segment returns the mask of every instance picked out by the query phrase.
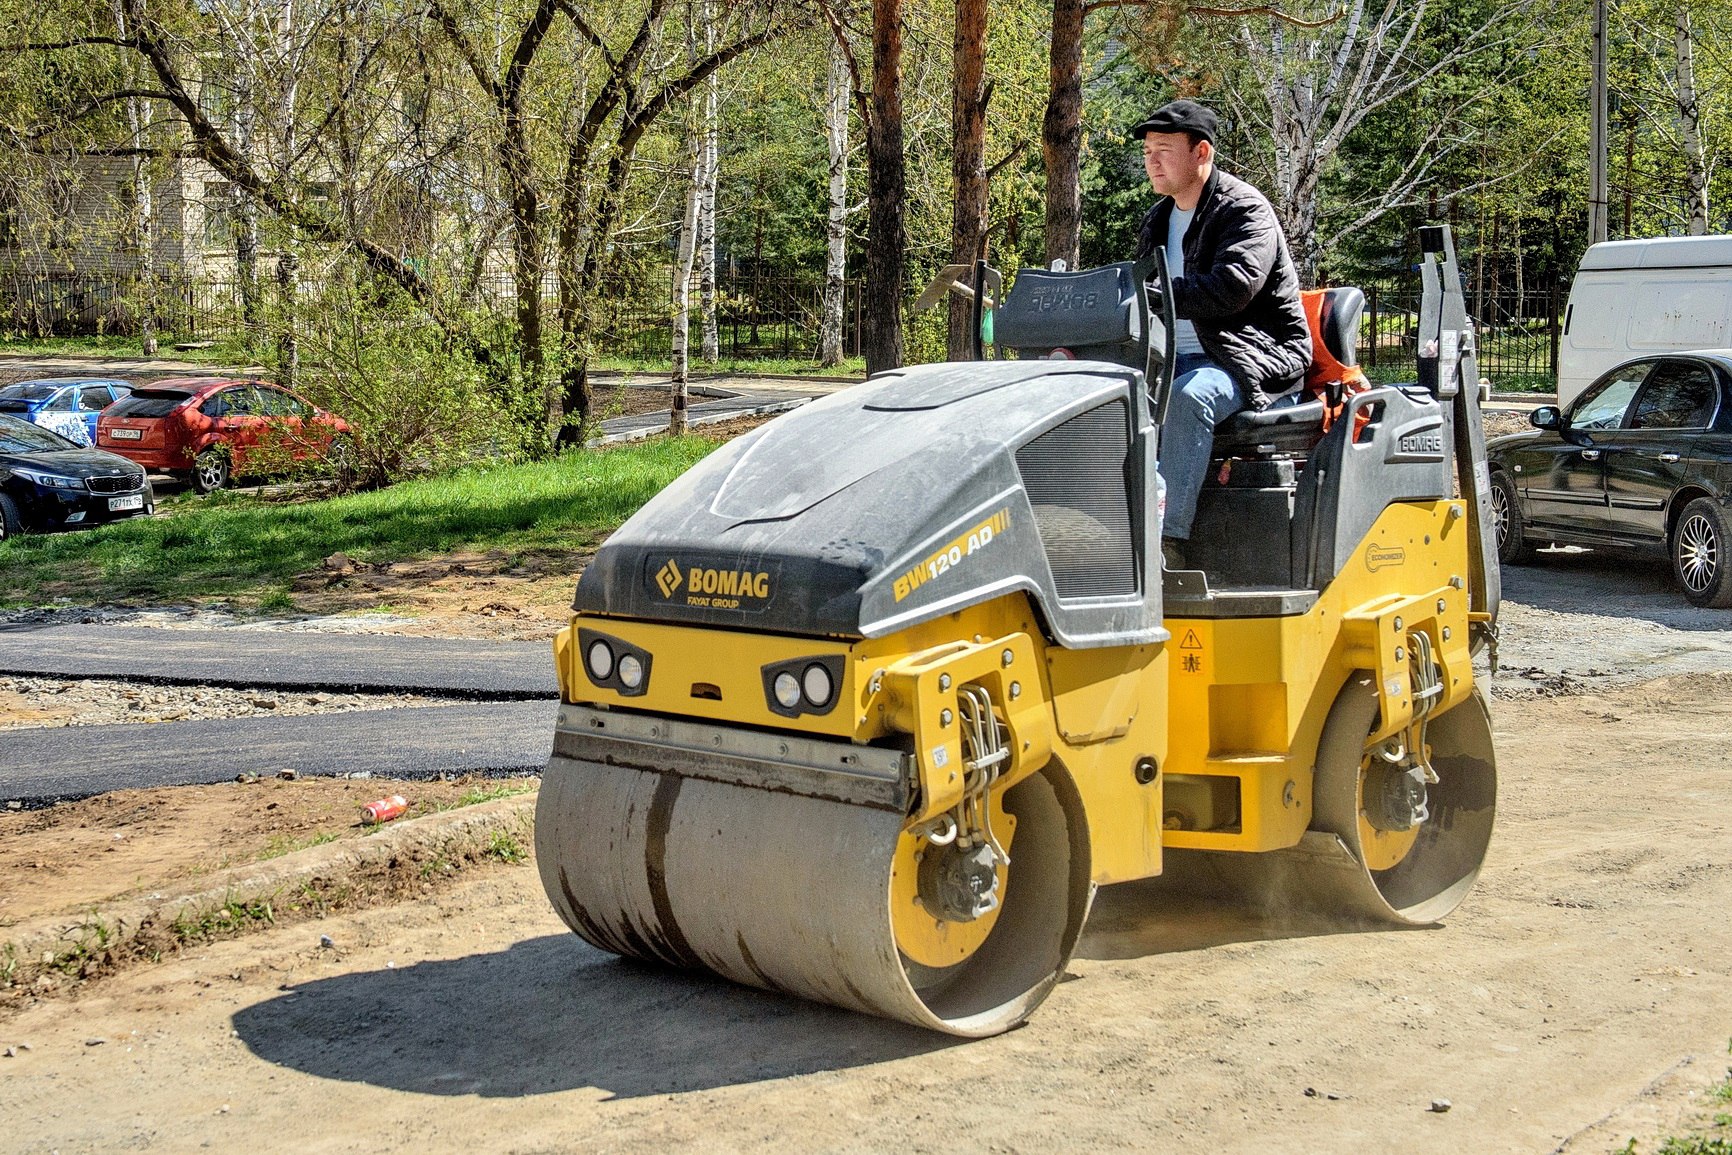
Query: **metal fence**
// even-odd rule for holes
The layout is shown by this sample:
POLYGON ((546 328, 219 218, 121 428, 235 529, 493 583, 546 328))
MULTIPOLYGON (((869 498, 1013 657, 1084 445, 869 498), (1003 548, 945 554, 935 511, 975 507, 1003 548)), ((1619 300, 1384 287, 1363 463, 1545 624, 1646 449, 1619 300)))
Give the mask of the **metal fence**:
MULTIPOLYGON (((1566 285, 1556 284, 1537 289, 1469 293, 1469 302, 1475 313, 1479 373, 1498 391, 1545 392, 1555 388, 1562 307, 1569 293, 1566 285)), ((1417 287, 1390 287, 1366 284, 1366 311, 1360 327, 1358 358, 1372 379, 1388 382, 1410 379, 1416 374, 1416 338, 1421 293, 1417 287)))
MULTIPOLYGON (((107 275, 37 275, 0 273, 0 329, 35 337, 137 332, 146 297, 140 282, 107 275)), ((823 278, 742 274, 722 277, 717 285, 716 306, 720 352, 731 357, 773 356, 790 358, 815 356, 823 302, 823 278)), ((158 331, 181 340, 220 340, 241 335, 244 329, 239 282, 201 279, 194 281, 161 280, 154 286, 152 311, 158 331)), ((664 290, 619 282, 603 289, 599 346, 604 353, 645 358, 671 357, 671 309, 664 290)), ((854 279, 844 284, 843 353, 859 356, 862 303, 862 283, 854 279)), ((691 342, 695 348, 700 340, 698 302, 694 293, 691 342)), ((503 302, 509 300, 509 283, 489 288, 503 302)), ((267 300, 276 287, 268 282, 260 287, 267 300)))
MULTIPOLYGON (((816 351, 823 307, 823 280, 815 277, 739 274, 718 279, 716 299, 717 333, 721 353, 731 357, 813 357, 816 351)), ((671 357, 672 330, 669 306, 641 288, 614 286, 604 292, 604 321, 597 341, 604 350, 619 355, 647 358, 671 357)), ((863 285, 856 279, 844 283, 843 318, 843 350, 846 355, 859 356, 863 285)), ((694 292, 691 341, 695 349, 699 340, 698 300, 694 292)))
MULTIPOLYGON (((720 352, 729 357, 812 357, 817 347, 823 292, 822 278, 743 273, 720 279, 716 302, 720 352)), ((1476 314, 1480 373, 1501 391, 1544 391, 1554 387, 1562 310, 1568 285, 1556 284, 1534 289, 1469 292, 1469 301, 1476 314)), ((44 276, 0 273, 0 328, 31 336, 136 332, 144 297, 137 282, 96 275, 44 276)), ((1359 362, 1375 380, 1396 381, 1413 376, 1420 292, 1417 286, 1364 284, 1367 301, 1359 338, 1359 362)), ((158 331, 179 340, 222 340, 243 333, 239 284, 230 281, 167 281, 157 283, 152 308, 158 331)), ((650 359, 671 357, 671 311, 662 292, 622 282, 604 289, 599 347, 606 354, 650 359)), ((860 280, 846 281, 844 301, 844 352, 859 356, 863 289, 860 280)), ((694 300, 692 343, 700 339, 694 300)))

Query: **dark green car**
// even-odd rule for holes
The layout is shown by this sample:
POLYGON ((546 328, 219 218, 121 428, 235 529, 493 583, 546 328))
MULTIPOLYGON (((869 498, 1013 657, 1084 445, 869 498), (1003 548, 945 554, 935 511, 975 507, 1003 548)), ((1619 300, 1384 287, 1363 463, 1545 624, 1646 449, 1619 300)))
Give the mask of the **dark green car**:
POLYGON ((1495 439, 1488 446, 1500 559, 1508 565, 1532 561, 1535 550, 1550 545, 1575 545, 1668 558, 1685 597, 1697 606, 1732 608, 1732 411, 1732 349, 1658 355, 1631 360, 1605 373, 1566 407, 1542 406, 1529 416, 1534 429, 1495 439))

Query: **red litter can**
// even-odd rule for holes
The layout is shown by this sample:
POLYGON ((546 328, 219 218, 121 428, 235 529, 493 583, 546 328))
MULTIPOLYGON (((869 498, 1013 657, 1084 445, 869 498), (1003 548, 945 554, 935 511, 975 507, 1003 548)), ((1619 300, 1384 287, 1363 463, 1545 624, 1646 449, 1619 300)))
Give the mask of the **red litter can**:
POLYGON ((402 795, 395 795, 373 801, 362 808, 362 823, 369 825, 383 823, 397 818, 404 814, 409 806, 407 801, 402 795))

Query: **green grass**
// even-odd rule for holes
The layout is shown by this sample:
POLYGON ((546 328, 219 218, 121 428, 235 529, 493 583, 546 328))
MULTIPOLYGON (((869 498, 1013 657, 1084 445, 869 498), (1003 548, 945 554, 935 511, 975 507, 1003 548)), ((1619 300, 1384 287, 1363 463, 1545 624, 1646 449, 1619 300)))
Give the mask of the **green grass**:
POLYGON ((453 805, 453 808, 465 807, 529 792, 538 788, 534 781, 511 781, 492 785, 475 787, 462 794, 453 805))
MULTIPOLYGON (((97 336, 53 338, 0 338, 0 354, 15 354, 43 357, 126 358, 136 359, 145 357, 141 340, 135 336, 107 335, 97 336)), ((160 338, 155 358, 221 366, 250 364, 257 360, 256 355, 249 355, 238 343, 219 339, 209 348, 177 351, 173 346, 180 337, 166 336, 160 338)))
POLYGON ((579 550, 590 546, 718 444, 696 436, 677 439, 658 438, 616 449, 573 453, 546 462, 470 469, 370 492, 317 501, 281 502, 240 495, 176 506, 170 516, 136 519, 80 532, 16 537, 0 543, 0 606, 38 606, 59 598, 84 601, 157 603, 222 597, 275 610, 290 608, 290 581, 337 551, 372 565, 462 549, 524 551, 579 550))
POLYGON ((520 865, 528 859, 528 852, 515 837, 505 831, 495 831, 490 838, 485 853, 508 865, 520 865))
POLYGON ((278 857, 304 849, 336 841, 339 836, 336 832, 323 832, 302 838, 295 838, 287 836, 273 836, 256 858, 262 861, 278 857))
MULTIPOLYGON (((1653 1155, 1732 1155, 1732 1136, 1710 1135, 1694 1132, 1683 1136, 1666 1136, 1654 1150, 1653 1155)), ((1725 1078, 1708 1091, 1707 1098, 1714 1103, 1732 1103, 1732 1068, 1728 1068, 1725 1078)), ((1732 1127, 1732 1114, 1716 1113, 1713 1117, 1713 1128, 1720 1129, 1732 1127)), ((1631 1138, 1625 1147, 1621 1149, 1620 1155, 1643 1155, 1635 1138, 1631 1138)), ((1732 1054, 1732 1041, 1728 1041, 1728 1051, 1732 1054)))

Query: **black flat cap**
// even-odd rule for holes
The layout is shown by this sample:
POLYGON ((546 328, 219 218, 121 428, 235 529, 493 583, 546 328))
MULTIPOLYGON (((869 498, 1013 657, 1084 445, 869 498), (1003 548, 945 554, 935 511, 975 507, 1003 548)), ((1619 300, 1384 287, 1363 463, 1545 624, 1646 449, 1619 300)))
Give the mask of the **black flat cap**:
POLYGON ((1192 133, 1215 144, 1220 122, 1213 111, 1191 100, 1181 99, 1164 105, 1132 128, 1130 135, 1139 139, 1151 132, 1167 134, 1192 133))

